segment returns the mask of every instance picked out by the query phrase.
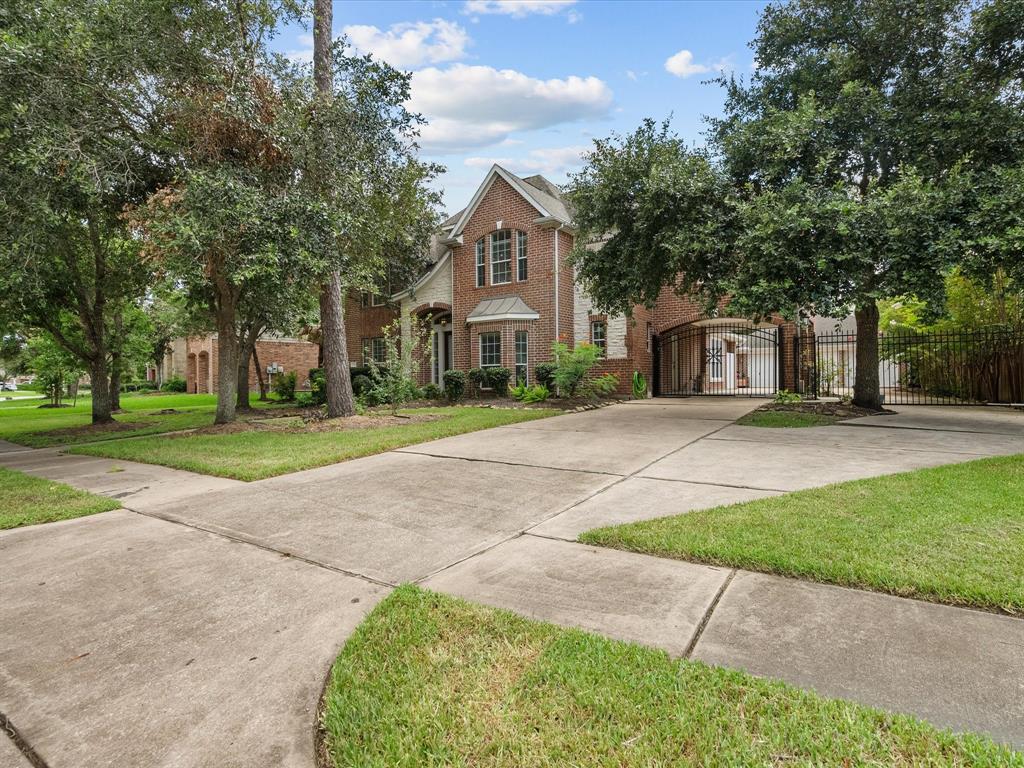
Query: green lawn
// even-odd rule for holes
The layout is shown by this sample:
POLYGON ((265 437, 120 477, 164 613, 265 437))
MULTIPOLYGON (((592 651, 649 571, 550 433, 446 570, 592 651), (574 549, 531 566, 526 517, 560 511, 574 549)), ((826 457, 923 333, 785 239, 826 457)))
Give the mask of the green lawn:
POLYGON ((735 422, 739 425, 770 428, 796 428, 834 425, 839 420, 835 417, 829 415, 794 411, 790 412, 780 411, 759 411, 755 410, 743 416, 735 422))
POLYGON ((0 467, 0 530, 84 516, 119 508, 118 501, 75 489, 66 485, 0 467))
POLYGON ((421 409, 402 413, 441 414, 445 417, 436 421, 335 432, 288 432, 252 431, 227 434, 192 434, 110 441, 75 447, 71 452, 152 463, 206 474, 245 480, 254 480, 343 461, 430 440, 513 423, 547 417, 561 412, 548 409, 503 409, 461 407, 421 409))
POLYGON ((590 531, 579 537, 583 542, 656 555, 792 576, 947 603, 1024 614, 1024 455, 982 460, 833 485, 740 504, 590 531))
MULTIPOLYGON (((87 428, 91 420, 91 402, 89 398, 80 398, 74 407, 55 409, 39 408, 41 401, 0 401, 0 438, 31 447, 45 447, 123 438, 127 436, 148 435, 194 428, 211 424, 216 404, 216 394, 180 394, 168 393, 148 394, 134 393, 122 395, 121 404, 125 412, 115 415, 115 421, 138 426, 118 431, 92 431, 87 428), (178 413, 161 415, 158 411, 174 408, 178 413)), ((258 407, 267 407, 275 404, 253 402, 258 407)))
POLYGON ((343 647, 326 687, 322 723, 328 765, 399 768, 461 766, 480 768, 715 766, 1024 766, 1024 757, 973 734, 956 736, 906 716, 888 714, 853 703, 829 699, 780 683, 694 662, 671 659, 663 652, 554 626, 405 585, 379 604, 343 647))

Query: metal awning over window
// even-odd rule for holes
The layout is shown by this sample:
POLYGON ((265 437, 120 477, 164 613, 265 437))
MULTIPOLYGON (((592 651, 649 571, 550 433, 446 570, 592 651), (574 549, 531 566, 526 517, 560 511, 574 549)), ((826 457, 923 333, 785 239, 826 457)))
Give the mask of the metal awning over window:
POLYGON ((539 314, 528 306, 518 297, 510 296, 482 300, 467 317, 467 323, 491 322, 509 320, 535 320, 539 319, 539 314))

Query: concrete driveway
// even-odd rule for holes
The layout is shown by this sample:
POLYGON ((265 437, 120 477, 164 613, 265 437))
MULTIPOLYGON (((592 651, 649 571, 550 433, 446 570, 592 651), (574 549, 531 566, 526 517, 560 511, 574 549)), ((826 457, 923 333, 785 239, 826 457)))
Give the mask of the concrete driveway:
POLYGON ((36 452, 0 453, 0 463, 125 498, 126 511, 0 533, 0 709, 50 767, 104 765, 312 766, 316 697, 335 653, 362 616, 396 583, 413 581, 523 613, 792 681, 818 690, 928 717, 942 725, 986 731, 1013 744, 1024 745, 1024 622, 1012 618, 573 544, 579 532, 599 525, 667 515, 841 480, 1024 450, 1024 414, 1006 409, 911 409, 835 427, 779 431, 733 426, 757 401, 692 399, 633 403, 439 440, 368 458, 248 484, 214 484, 186 473, 131 464, 129 477, 107 471, 114 461, 36 452))

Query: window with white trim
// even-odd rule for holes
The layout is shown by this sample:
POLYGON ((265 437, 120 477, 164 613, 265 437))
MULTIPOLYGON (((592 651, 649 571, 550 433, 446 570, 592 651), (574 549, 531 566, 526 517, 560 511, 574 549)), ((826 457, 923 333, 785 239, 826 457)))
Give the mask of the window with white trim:
POLYGON ((515 333, 515 384, 528 383, 528 332, 524 330, 517 330, 515 333))
POLYGON ((476 243, 476 287, 483 287, 485 284, 485 251, 484 238, 480 238, 476 243))
POLYGON ((601 320, 596 320, 591 322, 591 342, 596 346, 601 349, 602 353, 606 353, 607 343, 607 329, 606 322, 601 320))
POLYGON ((501 365, 501 336, 500 332, 487 332, 479 334, 479 359, 481 368, 499 366, 501 365))
POLYGON ((522 282, 527 280, 528 276, 527 244, 527 236, 525 232, 517 231, 516 234, 517 275, 517 281, 522 282))
POLYGON ((511 232, 507 230, 501 230, 491 234, 491 285, 506 284, 512 282, 511 265, 511 232))
POLYGON ((380 294, 373 293, 371 296, 371 305, 374 307, 384 306, 386 303, 386 297, 380 294))
POLYGON ((387 356, 385 341, 384 337, 378 337, 363 340, 363 352, 364 364, 373 361, 379 364, 385 363, 387 356))

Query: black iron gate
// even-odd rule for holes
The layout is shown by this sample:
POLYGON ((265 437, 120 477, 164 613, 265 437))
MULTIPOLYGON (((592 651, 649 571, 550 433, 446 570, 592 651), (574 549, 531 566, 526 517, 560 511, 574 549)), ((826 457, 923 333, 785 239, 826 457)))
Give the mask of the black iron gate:
POLYGON ((653 351, 654 395, 679 397, 704 395, 763 397, 774 395, 780 388, 783 357, 780 353, 779 327, 773 326, 758 327, 748 323, 720 324, 684 325, 656 337, 653 351))
MULTIPOLYGON (((900 405, 1003 403, 1024 403, 1024 336, 1005 329, 961 330, 920 333, 914 331, 879 335, 879 383, 885 404, 900 405)), ((821 397, 852 397, 856 367, 857 334, 853 333, 819 334, 806 337, 807 350, 804 355, 812 364, 811 394, 821 397)))

